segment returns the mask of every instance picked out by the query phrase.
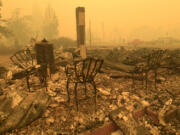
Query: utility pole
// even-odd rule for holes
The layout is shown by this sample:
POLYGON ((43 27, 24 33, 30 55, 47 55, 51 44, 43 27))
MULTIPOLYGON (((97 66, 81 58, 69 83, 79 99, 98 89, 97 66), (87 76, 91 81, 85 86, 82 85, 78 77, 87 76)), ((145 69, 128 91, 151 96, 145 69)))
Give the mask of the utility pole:
POLYGON ((105 36, 104 38, 105 35, 104 32, 104 21, 102 24, 102 43, 104 43, 105 36))
POLYGON ((92 46, 92 41, 91 28, 91 19, 89 22, 89 42, 91 48, 92 46))

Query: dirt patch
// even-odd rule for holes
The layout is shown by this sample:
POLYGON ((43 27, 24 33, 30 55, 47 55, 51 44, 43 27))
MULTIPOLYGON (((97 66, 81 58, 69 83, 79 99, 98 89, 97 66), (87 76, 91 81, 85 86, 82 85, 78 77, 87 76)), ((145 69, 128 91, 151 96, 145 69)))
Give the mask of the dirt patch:
POLYGON ((10 59, 11 54, 10 56, 10 54, 8 55, 0 55, 0 65, 3 66, 8 67, 11 62, 10 59))

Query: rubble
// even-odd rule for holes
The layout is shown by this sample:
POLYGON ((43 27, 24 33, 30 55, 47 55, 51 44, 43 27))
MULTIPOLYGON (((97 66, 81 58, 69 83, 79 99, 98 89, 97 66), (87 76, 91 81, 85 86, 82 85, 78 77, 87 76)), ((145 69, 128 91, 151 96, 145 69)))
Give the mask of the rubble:
POLYGON ((180 113, 180 109, 176 107, 172 108, 172 109, 167 111, 164 115, 164 118, 163 118, 166 123, 168 123, 172 120, 175 119, 180 120, 179 117, 180 119, 179 111, 180 113))
MULTIPOLYGON (((62 134, 71 135, 77 133, 77 132, 82 134, 88 131, 90 132, 99 130, 108 123, 112 123, 112 117, 108 116, 115 110, 121 110, 115 115, 117 119, 113 122, 120 126, 117 132, 110 133, 113 135, 126 133, 143 134, 163 135, 168 134, 178 134, 179 130, 179 104, 180 98, 178 94, 180 85, 180 77, 176 75, 167 76, 166 79, 159 77, 162 83, 158 83, 158 89, 155 90, 150 79, 149 86, 147 90, 142 87, 138 81, 135 88, 131 88, 131 78, 125 77, 123 76, 128 74, 117 71, 123 77, 115 78, 111 78, 109 73, 97 74, 95 81, 97 85, 97 111, 95 114, 93 99, 94 94, 91 85, 87 85, 87 98, 84 97, 84 86, 79 86, 78 90, 79 112, 76 111, 76 108, 74 94, 74 85, 70 84, 70 93, 71 99, 70 103, 67 102, 66 81, 66 77, 64 67, 58 67, 56 73, 51 75, 48 79, 48 87, 45 96, 46 94, 50 98, 46 108, 40 118, 20 129, 13 130, 6 133, 4 135, 28 134, 26 135, 47 134, 62 134)), ((0 86, 3 92, 3 95, 11 96, 14 109, 23 100, 20 95, 26 93, 27 91, 23 80, 6 80, 0 79, 0 86), (16 90, 20 91, 18 95, 16 90)), ((36 92, 41 95, 42 90, 36 83, 32 84, 33 92, 30 92, 30 95, 36 92)), ((8 116, 0 111, 0 120, 5 120, 8 116)), ((33 75, 30 81, 35 82, 36 78, 33 75)), ((0 99, 2 102, 5 98, 0 99)))
POLYGON ((104 95, 110 95, 111 93, 110 94, 111 89, 105 89, 99 88, 98 90, 104 95))
POLYGON ((119 130, 116 131, 110 134, 113 135, 123 135, 123 133, 119 130))
POLYGON ((50 117, 46 119, 46 124, 50 125, 51 124, 55 122, 53 121, 55 121, 53 117, 50 117))
POLYGON ((6 91, 8 92, 0 97, 1 101, 0 110, 1 117, 0 122, 1 123, 0 128, 0 132, 1 134, 5 132, 9 131, 13 129, 21 128, 29 124, 33 121, 40 117, 41 115, 45 110, 48 104, 49 97, 42 91, 38 91, 34 93, 29 94, 26 92, 22 91, 18 89, 12 89, 11 87, 11 91, 6 91))

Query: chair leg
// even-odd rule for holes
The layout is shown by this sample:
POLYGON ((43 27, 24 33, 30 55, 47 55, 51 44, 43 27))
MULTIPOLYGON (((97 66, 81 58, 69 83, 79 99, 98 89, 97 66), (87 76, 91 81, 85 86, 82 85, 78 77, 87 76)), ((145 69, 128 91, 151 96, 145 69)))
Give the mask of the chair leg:
POLYGON ((135 82, 134 77, 134 73, 132 73, 132 88, 134 88, 135 82))
POLYGON ((96 106, 96 97, 97 91, 95 82, 94 81, 92 82, 94 89, 94 95, 95 93, 94 97, 95 109, 95 113, 97 111, 96 106))
POLYGON ((37 69, 36 74, 39 80, 41 88, 42 86, 43 88, 42 82, 42 78, 40 69, 37 69))
POLYGON ((48 87, 47 82, 47 65, 42 65, 41 70, 42 79, 43 87, 45 87, 46 89, 47 92, 47 87, 48 87))
POLYGON ((40 81, 40 85, 42 89, 44 86, 43 81, 43 77, 39 77, 41 78, 39 79, 40 81))
POLYGON ((40 70, 39 68, 38 75, 41 87, 44 88, 42 87, 46 87, 46 92, 47 90, 47 76, 45 72, 45 70, 44 72, 42 66, 40 70))
POLYGON ((86 84, 88 83, 84 82, 85 90, 84 88, 85 96, 86 98, 87 96, 87 88, 86 84))
POLYGON ((148 72, 146 70, 146 89, 147 91, 148 79, 148 72))
POLYGON ((30 89, 29 78, 29 74, 27 72, 26 78, 27 86, 30 93, 30 89))
POLYGON ((66 87, 67 91, 68 98, 68 102, 70 102, 70 98, 69 87, 69 79, 67 79, 66 87))
POLYGON ((143 72, 141 73, 142 79, 142 86, 144 86, 144 76, 143 72))
POLYGON ((154 72, 155 74, 155 79, 154 77, 155 81, 155 89, 157 89, 157 70, 156 68, 154 72))
POLYGON ((41 79, 42 83, 42 87, 45 87, 46 89, 47 92, 47 86, 48 88, 47 81, 47 76, 44 74, 42 74, 42 81, 41 79))
POLYGON ((77 112, 78 110, 78 106, 77 93, 77 89, 78 83, 75 83, 74 91, 76 103, 77 112))
POLYGON ((47 91, 48 84, 47 81, 47 76, 44 76, 44 82, 46 90, 47 91))

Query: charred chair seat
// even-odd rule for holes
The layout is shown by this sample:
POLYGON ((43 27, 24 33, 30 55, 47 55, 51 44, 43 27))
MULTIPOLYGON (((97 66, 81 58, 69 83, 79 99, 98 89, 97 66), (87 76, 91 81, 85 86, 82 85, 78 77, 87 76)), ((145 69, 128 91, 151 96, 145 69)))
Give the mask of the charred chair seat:
POLYGON ((97 73, 100 72, 101 67, 103 63, 103 60, 92 58, 85 58, 87 59, 76 61, 75 60, 72 66, 66 66, 65 70, 67 78, 67 86, 68 102, 70 102, 69 84, 71 82, 75 84, 74 89, 75 98, 76 102, 77 111, 78 111, 78 107, 77 90, 78 84, 83 84, 85 88, 84 91, 86 96, 87 96, 87 92, 86 94, 87 88, 87 83, 89 83, 93 86, 94 90, 94 96, 95 110, 96 112, 96 91, 97 93, 96 85, 94 79, 97 73))
POLYGON ((135 68, 131 71, 130 72, 132 76, 132 88, 136 87, 135 86, 135 80, 139 80, 142 81, 142 85, 144 85, 144 79, 145 79, 144 75, 146 72, 146 65, 143 63, 138 63, 133 67, 135 68))
POLYGON ((14 65, 21 69, 23 71, 22 74, 23 72, 23 77, 26 77, 26 81, 29 92, 30 90, 30 85, 29 81, 30 75, 34 74, 38 75, 39 78, 42 85, 42 83, 45 79, 44 80, 44 76, 43 78, 40 74, 41 69, 40 71, 40 66, 38 66, 35 62, 35 60, 30 50, 28 49, 26 50, 21 50, 17 52, 13 55, 10 58, 10 59, 14 65))

